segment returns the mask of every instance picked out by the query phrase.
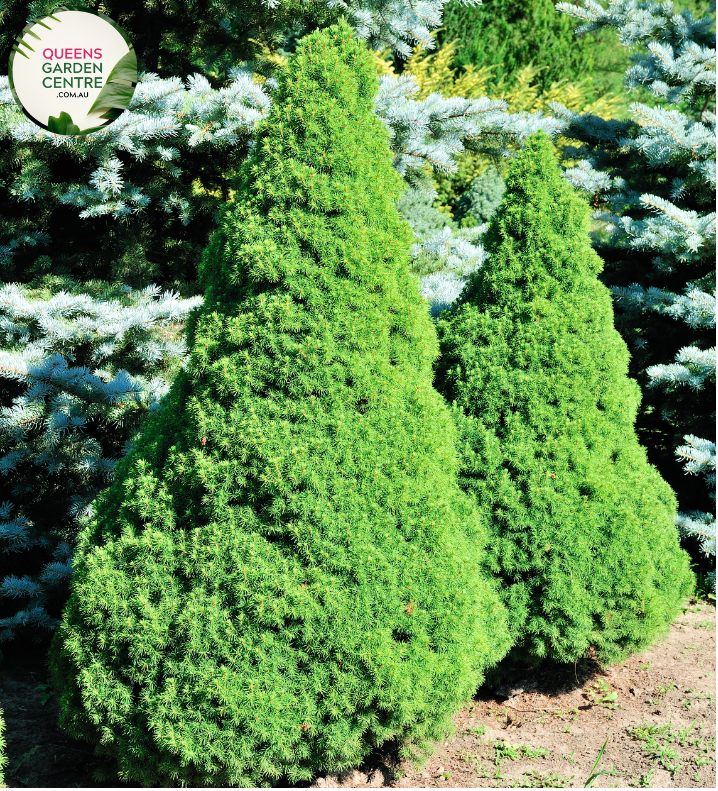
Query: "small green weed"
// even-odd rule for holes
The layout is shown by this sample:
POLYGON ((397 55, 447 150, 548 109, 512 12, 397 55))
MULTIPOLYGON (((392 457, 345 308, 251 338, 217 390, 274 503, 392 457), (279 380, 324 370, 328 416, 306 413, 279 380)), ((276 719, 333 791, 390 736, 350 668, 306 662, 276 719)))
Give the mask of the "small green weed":
POLYGON ((587 689, 586 694, 592 705, 600 706, 609 709, 615 709, 619 707, 615 702, 619 694, 615 691, 611 691, 610 685, 606 682, 602 680, 597 682, 587 689))
POLYGON ((521 756, 521 745, 512 745, 502 742, 497 742, 494 744, 495 756, 495 761, 496 765, 499 765, 499 761, 503 759, 516 760, 521 756))
POLYGON ((526 772, 522 779, 514 781, 510 788, 565 788, 570 787, 573 776, 569 777, 554 773, 549 773, 543 774, 533 770, 530 772, 526 772))
POLYGON ((697 693, 695 697, 696 700, 710 700, 708 701, 713 702, 715 701, 715 697, 713 694, 709 693, 701 694, 703 693, 697 693))
POLYGON ((687 728, 680 728, 675 732, 674 737, 675 741, 681 746, 686 746, 688 742, 689 736, 696 722, 692 722, 687 728))
POLYGON ((665 687, 659 687, 657 691, 654 693, 654 697, 648 701, 653 705, 659 705, 663 698, 664 698, 671 692, 677 689, 676 684, 672 682, 665 687))
POLYGON ((549 750, 544 748, 537 748, 533 749, 523 744, 522 749, 522 755, 530 760, 541 758, 548 758, 549 754, 549 750))
POLYGON ((496 742, 494 745, 496 763, 503 759, 508 759, 513 761, 523 757, 531 760, 539 758, 547 758, 550 752, 544 748, 532 748, 527 745, 511 745, 504 742, 496 742))
POLYGON ((474 764, 476 773, 478 773, 479 777, 486 778, 490 776, 484 766, 481 757, 478 755, 466 753, 460 756, 461 759, 467 763, 474 764))
POLYGON ((687 758, 697 766, 702 766, 714 761, 712 757, 715 750, 715 738, 700 736, 697 727, 694 733, 695 721, 687 727, 673 730, 670 721, 665 725, 660 725, 648 723, 632 728, 628 728, 627 732, 632 738, 645 743, 644 754, 658 763, 674 777, 683 764, 675 746, 694 748, 697 752, 687 758))
POLYGON ((596 779, 603 775, 614 776, 622 776, 626 773, 619 772, 615 770, 612 763, 608 770, 597 770, 604 753, 610 737, 610 733, 606 738, 588 777, 584 788, 591 788, 596 779))
POLYGON ((559 709, 551 710, 551 714, 555 717, 563 720, 568 719, 571 721, 576 721, 578 713, 578 708, 573 707, 567 710, 559 709))
POLYGON ((486 732, 486 727, 487 726, 483 725, 468 728, 466 732, 475 735, 479 737, 483 737, 486 732))

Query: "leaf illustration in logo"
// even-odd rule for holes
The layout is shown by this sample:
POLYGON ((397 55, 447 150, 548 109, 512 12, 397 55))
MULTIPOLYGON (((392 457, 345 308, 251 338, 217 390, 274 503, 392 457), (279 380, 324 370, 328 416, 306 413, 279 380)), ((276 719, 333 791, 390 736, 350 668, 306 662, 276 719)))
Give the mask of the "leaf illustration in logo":
POLYGON ((82 133, 78 126, 74 123, 70 115, 63 110, 58 117, 49 116, 47 127, 50 132, 66 135, 76 135, 82 133))
MULTIPOLYGON (((12 51, 20 54, 29 60, 29 56, 24 51, 20 49, 18 45, 24 46, 32 52, 36 51, 21 37, 17 40, 18 44, 12 46, 12 51)), ((31 30, 29 24, 23 31, 23 35, 28 35, 33 37, 39 41, 42 41, 39 35, 31 30)), ((39 18, 37 18, 32 21, 31 25, 38 25, 48 30, 53 30, 39 18)), ((61 20, 49 14, 47 17, 60 23, 61 20)))
POLYGON ((89 112, 91 113, 99 109, 108 108, 107 112, 100 117, 109 118, 116 118, 128 105, 134 93, 134 85, 137 81, 137 62, 135 53, 133 48, 117 62, 110 73, 105 84, 89 112), (129 85, 123 84, 126 82, 132 83, 129 85))

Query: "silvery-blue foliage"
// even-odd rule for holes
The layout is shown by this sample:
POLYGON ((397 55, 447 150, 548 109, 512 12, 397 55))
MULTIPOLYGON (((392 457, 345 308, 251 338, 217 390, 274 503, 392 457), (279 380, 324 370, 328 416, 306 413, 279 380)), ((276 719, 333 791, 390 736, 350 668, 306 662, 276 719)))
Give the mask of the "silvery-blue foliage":
POLYGON ((666 290, 653 287, 645 289, 637 284, 627 287, 613 287, 614 295, 621 303, 624 310, 634 310, 638 312, 651 311, 678 319, 695 328, 714 328, 716 319, 716 294, 708 294, 689 284, 680 295, 666 290))
POLYGON ((510 142, 523 143, 529 135, 541 130, 553 136, 565 128, 567 122, 539 113, 509 113, 506 102, 487 98, 469 99, 458 97, 445 97, 435 92, 420 100, 415 98, 420 88, 412 75, 383 75, 375 105, 377 114, 390 130, 390 144, 395 156, 395 167, 411 183, 418 181, 426 165, 438 172, 449 172, 457 168, 455 157, 465 150, 465 141, 471 140, 473 150, 482 150, 476 142, 480 140, 485 149, 499 150, 510 142))
MULTIPOLYGON (((356 31, 358 37, 366 40, 371 48, 378 49, 388 46, 401 56, 407 58, 412 54, 412 43, 418 43, 428 48, 434 47, 431 32, 441 24, 443 7, 446 0, 326 0, 328 7, 341 10, 356 31)), ((479 5, 482 0, 466 0, 466 5, 479 5)))
POLYGON ((716 372, 716 352, 715 347, 705 350, 692 346, 682 348, 676 355, 674 364, 661 364, 649 367, 646 372, 650 378, 649 386, 660 386, 664 387, 687 386, 697 391, 703 390, 706 380, 715 380, 716 372))
MULTIPOLYGON (((584 144, 568 151, 580 163, 566 171, 567 180, 605 206, 593 215, 608 230, 608 239, 598 242, 599 251, 610 261, 625 261, 627 271, 632 265, 636 282, 611 287, 620 310, 632 329, 631 344, 636 355, 646 362, 641 373, 648 388, 659 389, 668 394, 683 391, 694 393, 684 414, 666 406, 656 411, 675 426, 697 423, 706 412, 705 431, 714 431, 715 417, 706 403, 708 386, 715 387, 716 350, 709 340, 715 329, 715 239, 716 141, 715 114, 707 109, 716 96, 714 19, 694 19, 689 10, 677 10, 670 0, 611 0, 605 5, 594 0, 582 0, 580 5, 559 3, 556 8, 584 21, 578 34, 612 26, 625 46, 642 45, 632 56, 625 83, 628 90, 640 87, 656 97, 655 107, 638 101, 630 106, 632 117, 626 122, 607 121, 588 114, 580 115, 553 103, 552 110, 568 123, 566 134, 584 144), (664 316, 691 329, 683 336, 691 341, 670 346, 670 338, 680 332, 653 332, 660 345, 653 348, 641 326, 651 314, 664 316), (663 183, 653 175, 667 173, 663 183), (653 189, 641 189, 645 180, 653 189)), ((688 474, 703 472, 715 498, 715 443, 686 433, 677 454, 688 474)), ((715 516, 695 510, 678 515, 681 532, 697 536, 707 554, 715 554, 715 516)), ((685 400, 677 402, 685 411, 685 400)))
POLYGON ((486 229, 485 225, 459 230, 455 222, 446 214, 433 206, 435 191, 420 186, 408 188, 398 203, 399 212, 408 222, 418 239, 411 249, 414 268, 422 277, 420 292, 430 304, 432 316, 437 316, 440 311, 449 308, 458 297, 463 289, 469 274, 482 265, 487 256, 479 238, 486 229))
MULTIPOLYGON (((715 504, 716 470, 716 446, 713 442, 690 435, 685 435, 684 440, 687 444, 676 448, 676 454, 679 460, 683 462, 686 473, 702 475, 711 493, 712 498, 715 504)), ((704 554, 715 557, 716 551, 716 518, 714 513, 697 511, 678 514, 677 523, 682 534, 696 538, 704 554)), ((709 574, 709 580, 715 592, 715 570, 709 574)))
POLYGON ((620 41, 625 46, 646 43, 646 51, 637 54, 632 58, 634 65, 626 72, 626 87, 631 88, 641 85, 647 86, 655 95, 674 103, 692 94, 698 86, 715 88, 715 51, 704 43, 711 35, 711 19, 695 20, 689 10, 674 13, 673 2, 639 2, 635 0, 610 0, 606 8, 596 0, 582 0, 582 6, 564 2, 557 3, 557 9, 586 21, 575 31, 580 35, 609 26, 617 29, 620 41))
MULTIPOLYGON (((7 77, 0 77, 0 105, 11 111, 0 117, 0 139, 9 138, 21 143, 33 143, 36 147, 50 146, 66 149, 78 158, 94 162, 95 168, 86 185, 51 181, 51 173, 34 168, 22 172, 11 188, 15 199, 30 203, 38 200, 53 201, 76 207, 81 218, 88 218, 106 215, 116 219, 126 219, 148 208, 153 202, 167 212, 176 212, 186 224, 193 216, 193 205, 165 192, 154 193, 146 184, 133 184, 125 178, 125 167, 117 155, 120 151, 137 160, 158 159, 163 163, 163 169, 175 178, 180 175, 182 152, 204 145, 216 148, 236 145, 246 139, 270 106, 269 94, 245 71, 235 70, 229 87, 214 90, 203 75, 191 75, 185 83, 179 78, 160 79, 156 74, 144 74, 140 80, 128 109, 112 124, 88 135, 76 137, 56 134, 40 128, 20 113, 11 94, 7 77)), ((12 253, 10 239, 0 247, 0 262, 12 253)))
POLYGON ((447 227, 415 244, 412 249, 412 254, 415 258, 428 257, 438 269, 423 277, 421 283, 421 293, 429 302, 433 316, 450 307, 458 297, 463 289, 470 274, 478 269, 486 259, 487 255, 479 240, 486 227, 485 225, 453 232, 447 227))
MULTIPOLYGON (((158 158, 172 177, 181 174, 181 151, 204 145, 212 147, 233 146, 246 139, 271 106, 271 92, 254 82, 248 72, 235 70, 230 87, 214 90, 202 75, 192 75, 185 84, 178 78, 162 79, 152 74, 142 76, 128 110, 110 126, 81 137, 60 135, 41 129, 16 110, 6 77, 0 77, 0 105, 10 110, 11 122, 0 123, 0 139, 5 137, 42 146, 64 147, 80 158, 92 160, 97 165, 86 184, 53 183, 50 172, 35 168, 22 172, 11 188, 13 196, 20 201, 53 200, 76 207, 81 219, 108 215, 116 219, 126 219, 147 209, 153 202, 168 212, 175 212, 186 225, 195 212, 188 198, 164 191, 154 194, 146 186, 126 181, 123 164, 116 152, 124 152, 136 159, 158 158)), ((411 183, 420 181, 426 165, 444 173, 456 168, 455 157, 464 150, 464 140, 481 138, 494 147, 515 140, 521 141, 539 129, 555 135, 566 123, 539 113, 510 114, 504 102, 487 99, 471 100, 434 94, 420 101, 415 98, 419 88, 412 76, 387 76, 382 78, 375 111, 389 129, 396 168, 411 183)), ((18 244, 49 244, 52 240, 46 236, 0 239, 0 263, 9 260, 18 244)))
POLYGON ((0 485, 5 499, 0 507, 0 595, 13 602, 14 613, 0 619, 0 641, 11 639, 21 627, 55 628, 56 619, 44 610, 49 597, 70 579, 73 540, 95 494, 107 484, 143 414, 157 409, 167 389, 172 364, 178 365, 186 351, 179 331, 189 312, 201 303, 201 298, 183 299, 152 286, 137 293, 127 288, 121 298, 97 299, 85 294, 58 293, 48 299, 31 298, 23 287, 11 284, 0 288, 0 386, 17 392, 10 405, 0 409, 0 485), (19 576, 5 573, 18 552, 34 553, 36 572, 19 576))

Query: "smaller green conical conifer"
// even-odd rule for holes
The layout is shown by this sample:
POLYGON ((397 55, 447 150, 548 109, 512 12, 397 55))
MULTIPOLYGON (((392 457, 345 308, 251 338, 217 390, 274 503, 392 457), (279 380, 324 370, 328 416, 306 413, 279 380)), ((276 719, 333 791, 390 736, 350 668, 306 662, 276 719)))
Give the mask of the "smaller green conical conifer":
POLYGON ((346 24, 304 38, 280 82, 237 195, 205 256, 200 276, 208 294, 190 332, 191 357, 160 412, 149 422, 133 453, 119 464, 115 479, 78 545, 72 595, 54 645, 54 676, 65 728, 96 743, 118 762, 123 779, 147 784, 250 786, 311 779, 317 772, 351 768, 386 739, 420 740, 441 734, 451 715, 507 649, 506 616, 490 576, 481 573, 486 535, 473 502, 458 488, 455 431, 447 405, 432 385, 432 364, 439 350, 434 326, 409 268, 411 233, 396 211, 402 180, 393 167, 386 129, 372 111, 377 82, 370 53, 346 24))
POLYGON ((653 641, 676 615, 681 598, 692 589, 687 555, 680 549, 675 524, 676 503, 672 491, 647 460, 633 427, 641 394, 636 383, 627 376, 629 352, 614 327, 610 293, 596 278, 603 264, 588 242, 588 208, 562 178, 548 137, 542 133, 532 138, 510 167, 505 198, 486 235, 489 260, 470 280, 457 307, 439 323, 441 353, 436 385, 456 407, 460 427, 461 485, 474 495, 489 522, 492 535, 490 551, 502 579, 516 641, 513 656, 534 662, 548 657, 558 661, 574 661, 593 647, 602 660, 612 661, 653 641))

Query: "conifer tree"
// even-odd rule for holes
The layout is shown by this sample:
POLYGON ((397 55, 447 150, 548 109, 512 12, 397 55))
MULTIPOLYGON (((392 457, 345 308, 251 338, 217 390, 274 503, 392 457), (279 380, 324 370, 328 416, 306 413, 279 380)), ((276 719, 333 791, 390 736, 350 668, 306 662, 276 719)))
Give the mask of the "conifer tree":
POLYGON ((553 102, 552 111, 571 122, 566 135, 583 143, 568 153, 580 163, 565 172, 570 183, 592 196, 600 229, 593 242, 606 264, 604 278, 616 298, 617 326, 632 352, 631 373, 643 388, 644 397, 637 421, 638 434, 651 459, 678 495, 680 510, 676 525, 713 560, 697 557, 715 588, 715 573, 716 305, 716 125, 715 108, 716 86, 715 3, 691 1, 695 14, 666 0, 610 0, 605 6, 595 0, 582 0, 581 6, 562 2, 556 7, 584 22, 576 31, 579 35, 606 28, 616 28, 623 46, 635 48, 625 78, 625 88, 646 98, 631 104, 631 119, 621 123, 587 114, 572 113, 553 102))
POLYGON ((356 765, 372 747, 390 738, 419 740, 441 733, 455 707, 475 689, 484 669, 507 650, 504 614, 492 582, 482 572, 485 531, 472 504, 456 484, 455 434, 449 412, 430 380, 438 346, 433 325, 409 268, 410 229, 396 214, 402 179, 393 168, 385 129, 371 110, 377 83, 370 54, 346 24, 304 38, 280 82, 272 109, 241 179, 241 190, 214 237, 200 269, 207 299, 190 324, 190 360, 129 456, 119 463, 114 484, 98 501, 95 517, 80 538, 70 600, 54 642, 53 664, 63 726, 118 758, 121 778, 134 782, 250 786, 356 765))
POLYGON ((440 33, 441 41, 458 40, 456 63, 460 65, 472 64, 479 67, 492 67, 492 78, 498 81, 512 81, 520 69, 530 64, 540 69, 539 79, 542 88, 547 90, 554 82, 564 79, 574 80, 592 75, 594 42, 576 40, 571 21, 556 13, 553 0, 484 0, 478 4, 459 1, 447 3, 444 12, 444 22, 440 33))
MULTIPOLYGON (((139 313, 122 299, 93 297, 97 279, 131 286, 134 295, 152 283, 190 297, 197 289, 197 263, 220 216, 219 206, 236 190, 234 180, 256 126, 270 109, 275 82, 265 72, 287 60, 268 50, 263 66, 254 56, 290 25, 292 35, 322 23, 325 1, 286 0, 277 10, 262 0, 238 5, 231 0, 139 0, 135 3, 103 2, 101 7, 128 30, 145 68, 159 69, 140 76, 130 107, 111 126, 86 136, 61 136, 39 128, 18 110, 6 77, 0 75, 0 282, 30 284, 32 291, 54 294, 46 305, 33 301, 32 308, 14 285, 5 291, 0 351, 11 363, 0 367, 0 611, 0 642, 27 632, 40 638, 55 627, 71 570, 78 515, 83 513, 97 487, 110 482, 113 460, 136 428, 134 420, 98 420, 98 414, 114 414, 116 405, 106 397, 110 388, 82 368, 114 354, 104 331, 87 333, 87 315, 76 309, 84 288, 90 312, 108 321, 112 332, 138 326, 139 313), (19 385, 17 358, 41 372, 55 371, 60 356, 65 381, 55 378, 50 386, 23 379, 27 393, 19 385), (94 382, 80 397, 63 389, 75 379, 94 382), (85 453, 95 428, 101 428, 102 454, 85 453), (34 411, 33 425, 48 428, 25 433, 24 409, 34 411), (58 490, 69 507, 46 508, 58 490), (32 510, 44 516, 36 520, 28 511, 27 488, 33 489, 32 510), (62 290, 71 292, 74 299, 57 298, 62 290)), ((563 124, 536 112, 508 113, 504 102, 473 94, 466 98, 423 91, 411 76, 384 75, 373 108, 389 132, 395 167, 410 183, 422 179, 428 169, 450 171, 468 139, 499 149, 508 141, 519 142, 538 127, 555 133, 563 124)), ((451 302, 463 285, 463 277, 484 255, 473 231, 454 233, 444 224, 433 233, 421 234, 412 248, 416 270, 428 275, 421 287, 435 311, 451 302)), ((437 25, 442 0, 405 0, 387 12, 388 0, 352 0, 343 8, 355 23, 355 33, 380 45, 421 33, 421 24, 437 25)), ((0 0, 0 62, 27 21, 55 7, 53 0, 0 0)), ((157 396, 154 347, 143 331, 133 332, 138 392, 142 403, 157 396)), ((109 379, 126 364, 109 365, 109 379)))
POLYGON ((509 169, 505 197, 484 238, 489 259, 469 281, 457 306, 439 321, 441 357, 437 375, 438 387, 458 409, 462 487, 473 494, 490 523, 490 550, 502 578, 516 644, 514 657, 535 662, 547 657, 560 661, 574 661, 594 646, 601 660, 612 661, 653 641, 676 614, 680 599, 691 590, 692 576, 674 526, 676 504, 672 491, 648 462, 633 428, 640 397, 638 385, 627 377, 628 351, 614 328, 610 292, 596 279, 602 263, 588 242, 588 209, 561 176, 548 136, 539 134, 520 153, 509 169))

